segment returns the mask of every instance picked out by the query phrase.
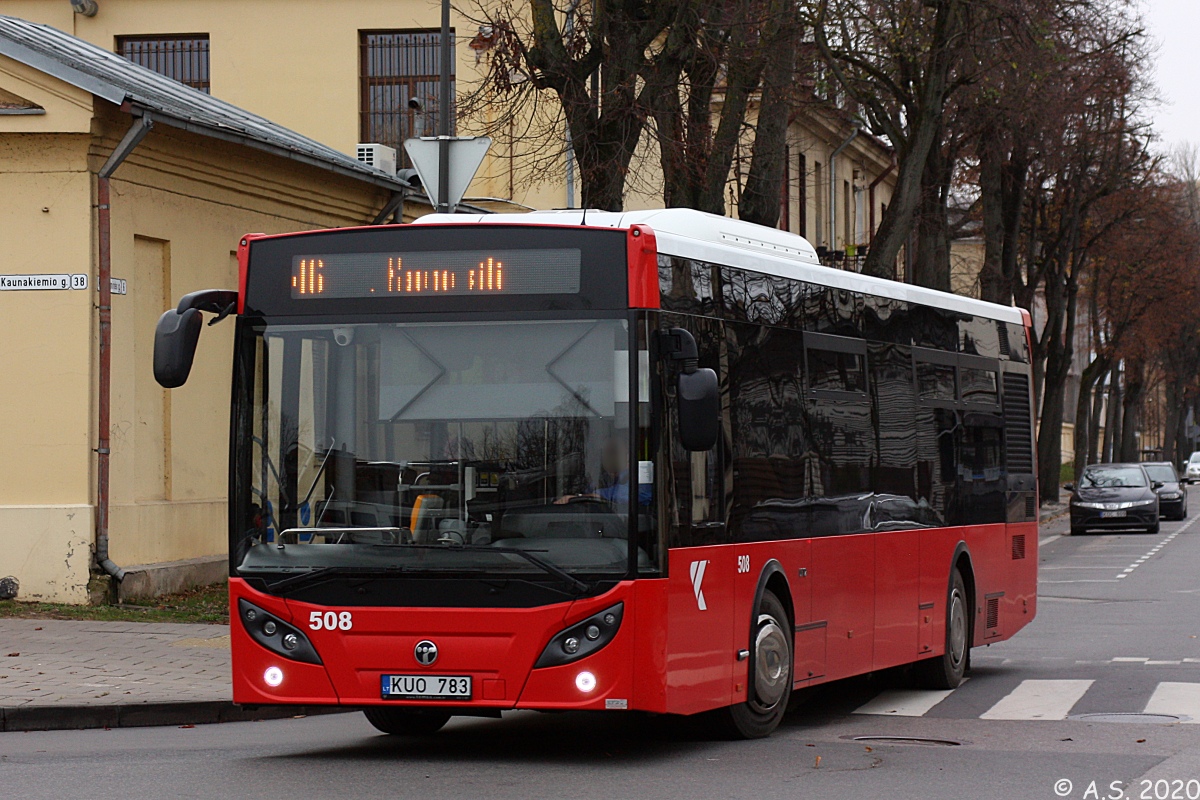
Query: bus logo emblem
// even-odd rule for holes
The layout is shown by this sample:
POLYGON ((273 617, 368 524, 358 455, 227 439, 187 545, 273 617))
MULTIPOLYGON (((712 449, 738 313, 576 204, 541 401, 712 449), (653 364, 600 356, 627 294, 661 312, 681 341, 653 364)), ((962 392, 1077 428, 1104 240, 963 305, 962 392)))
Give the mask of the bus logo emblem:
POLYGON ((414 655, 417 662, 423 666, 430 666, 435 663, 438 657, 438 648, 434 642, 427 640, 422 640, 416 644, 414 651, 414 655))
POLYGON ((706 568, 709 562, 706 560, 691 562, 690 567, 691 582, 693 590, 699 610, 704 611, 707 609, 705 598, 702 589, 702 584, 706 568))

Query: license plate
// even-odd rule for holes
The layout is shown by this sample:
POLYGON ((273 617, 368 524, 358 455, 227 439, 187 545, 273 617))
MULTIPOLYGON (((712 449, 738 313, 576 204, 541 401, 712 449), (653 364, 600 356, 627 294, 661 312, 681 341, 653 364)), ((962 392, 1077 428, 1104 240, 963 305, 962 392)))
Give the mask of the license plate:
POLYGON ((1107 511, 1101 511, 1100 516, 1102 518, 1118 518, 1125 517, 1128 513, 1124 510, 1111 510, 1107 511))
POLYGON ((469 700, 472 696, 472 678, 468 676, 398 675, 383 675, 381 681, 382 699, 438 700, 469 700))

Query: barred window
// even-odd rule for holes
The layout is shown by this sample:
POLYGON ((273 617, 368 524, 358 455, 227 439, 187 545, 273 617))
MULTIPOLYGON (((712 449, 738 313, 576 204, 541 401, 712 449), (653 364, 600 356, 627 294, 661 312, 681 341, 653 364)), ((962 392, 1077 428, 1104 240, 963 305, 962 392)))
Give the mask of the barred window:
POLYGON ((208 34, 181 34, 177 35, 146 35, 117 37, 117 53, 132 62, 203 92, 210 93, 210 44, 208 34))
MULTIPOLYGON (((402 166, 411 166, 402 146, 406 138, 437 135, 439 119, 439 87, 440 31, 360 31, 360 141, 383 144, 396 148, 402 166), (419 110, 409 106, 412 99, 418 100, 419 110)), ((451 55, 451 82, 450 133, 454 136, 455 58, 451 55)), ((451 31, 451 47, 455 46, 451 31)))

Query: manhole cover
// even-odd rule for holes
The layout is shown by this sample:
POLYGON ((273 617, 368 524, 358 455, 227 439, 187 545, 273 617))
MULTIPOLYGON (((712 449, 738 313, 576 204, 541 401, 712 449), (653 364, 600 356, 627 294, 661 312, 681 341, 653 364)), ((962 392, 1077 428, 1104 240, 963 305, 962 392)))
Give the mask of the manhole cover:
POLYGON ((1127 723, 1154 724, 1173 724, 1190 721, 1191 717, 1184 715, 1158 714, 1154 713, 1118 712, 1109 712, 1105 713, 1091 713, 1072 715, 1067 719, 1081 721, 1127 723))
POLYGON ((866 735, 856 736, 850 735, 839 737, 846 740, 879 744, 937 746, 961 746, 964 742, 946 739, 900 736, 876 735, 866 735))

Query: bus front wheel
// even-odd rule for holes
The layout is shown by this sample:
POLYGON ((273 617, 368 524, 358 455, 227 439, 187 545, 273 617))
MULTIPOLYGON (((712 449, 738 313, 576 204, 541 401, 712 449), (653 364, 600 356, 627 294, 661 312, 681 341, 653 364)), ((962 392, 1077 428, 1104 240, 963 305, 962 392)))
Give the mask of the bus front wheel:
POLYGON ((373 707, 362 710, 369 722, 381 732, 393 735, 426 735, 436 733, 449 721, 451 714, 430 709, 373 707))
POLYGON ((762 738, 770 735, 780 723, 787 709, 792 690, 793 678, 793 662, 791 624, 783 604, 773 592, 764 590, 756 615, 756 622, 752 632, 746 701, 715 712, 720 732, 730 737, 744 739, 762 738))
POLYGON ((968 657, 971 637, 969 607, 969 600, 964 581, 959 571, 955 567, 947 599, 945 650, 943 655, 916 663, 916 675, 918 686, 927 689, 955 689, 963 682, 968 657))

